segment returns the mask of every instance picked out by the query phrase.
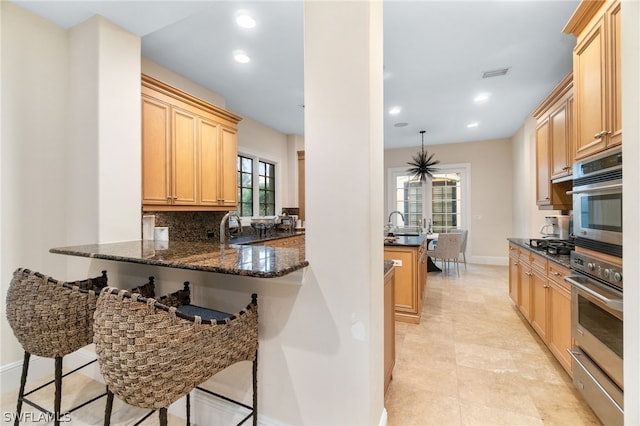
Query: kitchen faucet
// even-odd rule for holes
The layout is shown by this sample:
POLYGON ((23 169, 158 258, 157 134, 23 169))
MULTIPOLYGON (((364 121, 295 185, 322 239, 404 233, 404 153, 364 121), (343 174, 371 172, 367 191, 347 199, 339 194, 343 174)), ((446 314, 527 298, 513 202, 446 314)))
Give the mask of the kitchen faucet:
POLYGON ((399 214, 402 220, 403 224, 404 225, 406 226, 405 218, 403 214, 399 211, 393 211, 389 214, 388 221, 389 225, 391 222, 391 218, 393 214, 399 214))
POLYGON ((236 218, 238 225, 238 227, 241 227, 241 222, 240 218, 237 214, 236 212, 232 212, 230 211, 225 214, 222 219, 220 225, 220 244, 223 245, 225 244, 226 232, 226 227, 225 225, 229 218, 232 217, 236 218))

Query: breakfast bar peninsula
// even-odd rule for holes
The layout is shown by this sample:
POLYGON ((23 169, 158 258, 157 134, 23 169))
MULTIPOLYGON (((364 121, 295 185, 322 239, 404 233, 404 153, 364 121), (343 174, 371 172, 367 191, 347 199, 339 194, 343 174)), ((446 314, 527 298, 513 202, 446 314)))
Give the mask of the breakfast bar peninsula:
POLYGON ((259 278, 273 278, 283 276, 304 268, 310 264, 304 258, 304 251, 297 248, 287 248, 253 244, 249 245, 231 244, 224 245, 211 241, 170 241, 158 243, 152 240, 138 240, 133 241, 80 245, 49 249, 52 253, 131 263, 225 274, 247 276, 259 278))

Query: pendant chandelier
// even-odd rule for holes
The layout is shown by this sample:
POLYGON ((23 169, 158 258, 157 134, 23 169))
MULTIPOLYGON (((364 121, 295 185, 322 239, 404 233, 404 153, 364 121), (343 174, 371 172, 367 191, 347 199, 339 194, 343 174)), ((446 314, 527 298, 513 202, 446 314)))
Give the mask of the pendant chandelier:
POLYGON ((410 167, 407 171, 413 179, 419 180, 421 182, 425 181, 427 176, 431 178, 433 177, 433 173, 437 172, 438 168, 433 167, 441 162, 438 160, 433 160, 434 154, 429 155, 427 151, 424 150, 424 136, 425 130, 421 130, 420 133, 422 137, 422 146, 420 151, 412 157, 412 161, 407 163, 410 167))

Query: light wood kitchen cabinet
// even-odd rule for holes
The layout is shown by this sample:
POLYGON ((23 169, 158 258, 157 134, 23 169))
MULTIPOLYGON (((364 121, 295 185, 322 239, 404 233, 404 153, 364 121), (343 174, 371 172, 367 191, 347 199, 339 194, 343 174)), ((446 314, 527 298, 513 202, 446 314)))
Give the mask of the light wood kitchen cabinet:
POLYGON ((571 190, 570 176, 572 175, 572 165, 574 156, 573 131, 572 127, 573 107, 573 88, 572 75, 568 74, 534 111, 533 115, 537 121, 535 136, 537 181, 536 202, 540 209, 568 210, 572 208, 572 198, 566 192, 571 190))
POLYGON ((143 205, 150 204, 169 204, 172 196, 170 185, 171 167, 171 150, 170 137, 171 109, 169 104, 160 101, 143 95, 142 100, 142 144, 142 183, 143 205))
POLYGON ((231 210, 237 206, 237 140, 236 136, 237 124, 241 118, 143 74, 142 79, 142 202, 144 210, 231 210))
POLYGON ((395 275, 394 266, 388 270, 384 277, 384 365, 384 389, 386 393, 392 377, 392 373, 395 363, 395 275))
POLYGON ((385 246, 384 251, 384 260, 394 260, 395 280, 395 317, 397 321, 407 322, 416 324, 420 322, 422 306, 422 300, 426 283, 426 239, 422 245, 417 247, 411 246, 385 246))
POLYGON ((622 143, 620 27, 620 0, 590 1, 582 0, 562 32, 574 34, 577 38, 577 44, 574 49, 573 62, 575 93, 575 107, 576 159, 580 159, 618 145, 622 143))
POLYGON ((572 347, 571 324, 571 293, 569 284, 563 280, 570 273, 569 269, 534 252, 510 242, 509 247, 510 258, 509 287, 510 296, 528 322, 545 343, 549 349, 570 376, 572 375, 572 362, 567 350, 572 347), (519 293, 515 296, 513 288, 519 288, 519 293))
POLYGON ((563 279, 570 274, 570 270, 553 262, 549 262, 547 301, 547 308, 549 316, 547 331, 547 345, 556 358, 567 372, 572 376, 572 360, 568 351, 572 348, 571 311, 571 292, 570 285, 563 279))
POLYGON ((532 272, 528 254, 522 252, 519 258, 518 274, 519 274, 518 280, 519 286, 518 303, 518 307, 523 316, 529 321, 531 317, 530 311, 531 309, 531 280, 532 272))
POLYGON ((509 295, 514 304, 519 305, 519 255, 520 251, 517 245, 510 243, 509 246, 509 295))
POLYGON ((546 271, 543 272, 536 268, 532 268, 530 278, 531 297, 530 318, 530 322, 532 327, 544 341, 547 337, 548 318, 547 311, 547 300, 548 286, 546 274, 546 271))

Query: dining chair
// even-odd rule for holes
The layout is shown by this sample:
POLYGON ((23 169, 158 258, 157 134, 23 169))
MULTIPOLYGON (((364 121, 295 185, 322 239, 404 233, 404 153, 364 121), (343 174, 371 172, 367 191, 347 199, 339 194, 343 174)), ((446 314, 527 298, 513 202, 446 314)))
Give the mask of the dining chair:
POLYGON ((441 258, 442 264, 442 268, 445 273, 448 269, 451 261, 455 262, 457 272, 459 276, 459 264, 458 264, 460 249, 462 242, 463 235, 460 233, 440 233, 438 237, 438 242, 433 250, 428 250, 428 255, 434 259, 434 261, 441 258))
POLYGON ((6 316, 15 336, 24 350, 24 355, 21 379, 14 425, 18 425, 21 418, 22 404, 25 403, 48 415, 56 426, 62 421, 67 421, 64 414, 72 412, 106 395, 103 393, 61 413, 62 385, 63 378, 93 363, 95 359, 62 375, 64 356, 92 343, 93 339, 93 320, 95 307, 98 295, 101 289, 107 286, 107 276, 104 270, 101 276, 80 281, 70 282, 58 281, 40 273, 19 267, 14 273, 6 297, 6 316), (25 393, 29 364, 31 355, 54 359, 54 379, 25 393), (54 412, 50 411, 26 397, 54 383, 54 412))
POLYGON ((466 250, 467 242, 468 230, 464 229, 459 229, 455 228, 448 231, 451 233, 459 233, 463 235, 462 240, 462 242, 460 248, 460 253, 458 253, 462 255, 464 266, 465 264, 465 271, 466 269, 466 250))
POLYGON ((108 396, 104 425, 110 424, 114 395, 128 404, 153 411, 159 410, 160 426, 167 426, 167 408, 181 397, 186 397, 187 407, 187 425, 190 425, 190 391, 197 389, 243 407, 251 411, 238 425, 253 417, 253 424, 257 425, 257 378, 258 316, 257 295, 253 294, 246 308, 234 314, 224 314, 224 318, 218 319, 221 312, 184 304, 185 289, 163 298, 143 297, 141 293, 151 294, 155 283, 151 280, 147 284, 131 291, 108 287, 101 292, 97 302, 94 326, 94 340, 101 372, 107 385, 108 396), (243 361, 250 361, 253 365, 253 400, 250 406, 213 392, 200 386, 215 374, 231 365, 243 361), (173 306, 158 302, 177 303, 173 306), (182 311, 187 306, 190 312, 182 311))

